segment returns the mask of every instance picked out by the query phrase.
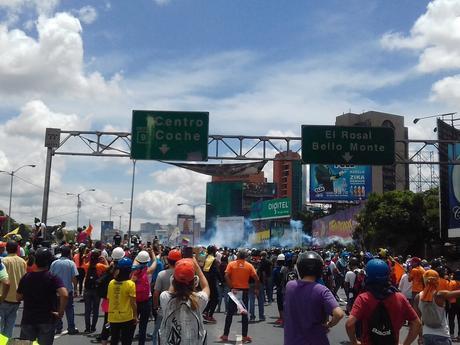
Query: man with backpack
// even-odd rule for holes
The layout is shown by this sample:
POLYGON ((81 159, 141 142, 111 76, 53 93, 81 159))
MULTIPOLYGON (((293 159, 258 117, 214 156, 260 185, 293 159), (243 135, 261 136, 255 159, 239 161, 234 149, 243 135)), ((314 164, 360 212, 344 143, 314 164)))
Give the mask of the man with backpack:
POLYGON ((349 262, 349 269, 345 275, 344 284, 344 289, 346 294, 347 300, 347 313, 349 313, 356 297, 362 292, 364 285, 365 274, 362 270, 358 268, 358 260, 355 258, 351 258, 349 262))
POLYGON ((174 272, 176 262, 182 259, 182 254, 180 250, 176 249, 173 249, 168 252, 167 259, 168 265, 168 269, 159 272, 158 276, 156 280, 154 288, 153 301, 153 309, 157 315, 154 326, 153 337, 153 344, 157 344, 158 331, 160 327, 162 320, 163 316, 161 310, 159 312, 160 302, 160 294, 165 291, 169 290, 171 283, 171 278, 174 272))
POLYGON ((416 339, 420 330, 421 324, 420 320, 414 310, 405 297, 395 288, 390 285, 390 269, 386 262, 379 259, 372 259, 367 264, 366 269, 365 291, 358 296, 353 305, 349 318, 346 323, 346 330, 350 339, 351 345, 394 345, 399 344, 399 333, 406 320, 409 322, 409 330, 407 336, 402 344, 409 345, 416 339), (359 320, 362 324, 362 337, 361 342, 357 341, 355 326, 359 320))
MULTIPOLYGON (((75 263, 71 259, 71 250, 69 246, 61 246, 60 250, 61 252, 61 257, 53 262, 50 267, 50 272, 61 278, 68 293, 68 298, 65 312, 67 320, 68 330, 68 335, 72 335, 80 333, 75 327, 74 312, 74 296, 76 292, 78 271, 75 263)), ((59 319, 56 324, 56 334, 61 334, 63 327, 63 323, 61 319, 59 319)))
POLYGON ((299 279, 295 280, 289 281, 286 287, 284 306, 284 345, 330 345, 327 336, 329 328, 333 327, 343 318, 344 314, 330 290, 322 284, 316 282, 321 276, 324 263, 320 255, 313 251, 299 254, 295 267, 298 272, 299 279), (329 316, 333 316, 329 321, 329 316))

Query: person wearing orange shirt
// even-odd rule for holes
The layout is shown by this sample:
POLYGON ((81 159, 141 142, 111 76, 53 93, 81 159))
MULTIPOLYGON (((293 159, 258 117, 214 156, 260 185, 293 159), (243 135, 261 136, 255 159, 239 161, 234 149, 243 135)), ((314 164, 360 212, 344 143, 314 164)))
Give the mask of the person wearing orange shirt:
MULTIPOLYGON (((244 305, 248 307, 248 301, 249 279, 253 278, 255 282, 255 295, 257 296, 259 292, 259 279, 256 271, 253 265, 246 261, 248 254, 246 249, 240 249, 237 256, 237 260, 230 262, 225 271, 225 280, 228 286, 235 295, 241 294, 244 305)), ((229 334, 233 316, 237 311, 237 304, 231 299, 229 299, 228 306, 228 310, 225 321, 224 334, 219 338, 223 341, 228 341, 228 336, 229 334)), ((252 338, 248 336, 248 317, 247 313, 242 313, 242 329, 243 343, 252 343, 252 338)))
POLYGON ((95 332, 99 314, 99 310, 100 298, 97 292, 96 280, 108 269, 108 264, 105 258, 101 256, 101 252, 97 249, 93 249, 90 254, 90 259, 89 263, 84 264, 85 273, 84 286, 85 317, 85 333, 91 333, 95 332))
POLYGON ((426 271, 420 266, 421 262, 421 258, 415 257, 411 259, 411 264, 412 268, 409 274, 409 282, 412 282, 412 298, 413 302, 415 300, 415 296, 422 291, 423 291, 424 287, 423 282, 423 275, 426 271))

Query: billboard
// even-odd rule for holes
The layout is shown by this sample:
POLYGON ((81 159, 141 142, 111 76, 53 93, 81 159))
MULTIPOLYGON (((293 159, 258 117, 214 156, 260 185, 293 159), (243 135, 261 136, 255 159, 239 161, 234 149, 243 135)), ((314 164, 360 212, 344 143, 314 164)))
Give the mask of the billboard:
POLYGON ((309 188, 310 202, 352 202, 366 199, 371 192, 372 186, 372 166, 346 165, 342 165, 310 164, 310 184, 309 188))
POLYGON ((94 236, 94 238, 99 238, 102 240, 106 240, 106 238, 111 232, 114 228, 114 222, 112 221, 101 221, 101 225, 100 236, 94 236))
POLYGON ((346 241, 352 239, 353 232, 357 225, 356 216, 362 208, 363 204, 358 206, 354 206, 342 211, 339 211, 331 215, 315 220, 312 225, 312 236, 317 239, 338 238, 346 241))
POLYGON ((177 217, 177 225, 180 231, 181 235, 188 236, 192 236, 193 234, 193 227, 194 215, 180 214, 177 217))
MULTIPOLYGON (((448 186, 449 190, 448 195, 449 212, 448 231, 448 238, 460 237, 460 165, 449 164, 448 169, 448 186)), ((449 160, 460 160, 460 144, 448 144, 448 152, 449 160)))
POLYGON ((214 243, 215 245, 223 247, 225 246, 230 247, 236 247, 240 245, 244 240, 245 231, 244 230, 244 217, 237 216, 235 217, 217 217, 216 222, 216 232, 215 241, 220 243, 214 243))
POLYGON ((250 216, 251 220, 262 220, 284 218, 289 218, 291 215, 291 198, 279 198, 277 199, 267 200, 259 202, 254 203, 251 208, 251 212, 250 216))

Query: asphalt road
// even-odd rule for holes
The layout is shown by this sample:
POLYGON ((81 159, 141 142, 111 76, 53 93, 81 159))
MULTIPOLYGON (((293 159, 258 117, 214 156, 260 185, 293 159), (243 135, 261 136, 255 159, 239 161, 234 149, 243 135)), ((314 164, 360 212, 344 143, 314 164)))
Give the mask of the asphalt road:
MULTIPOLYGON (((253 339, 253 344, 268 345, 283 345, 283 329, 275 324, 277 317, 277 312, 276 303, 265 306, 265 311, 266 321, 260 322, 250 323, 249 328, 249 334, 253 339)), ((217 320, 217 324, 208 324, 205 326, 208 332, 208 344, 241 344, 237 339, 241 341, 241 317, 234 317, 230 333, 228 342, 222 342, 218 339, 223 332, 225 313, 217 313, 214 315, 217 320)), ((58 345, 77 345, 90 344, 96 334, 86 335, 81 334, 75 335, 60 334, 62 335, 56 335, 54 343, 58 345)), ((329 337, 331 345, 344 345, 348 344, 348 339, 344 328, 346 317, 330 331, 329 337)), ((84 307, 83 303, 75 303, 75 319, 77 327, 81 332, 84 328, 84 307)), ((20 313, 19 312, 14 333, 15 338, 19 336, 20 313)), ((102 313, 97 326, 97 334, 101 330, 103 319, 102 313)), ((407 328, 403 328, 401 332, 401 340, 407 333, 407 328)), ((153 322, 149 322, 148 328, 148 332, 152 332, 153 328, 153 322)), ((64 316, 64 329, 66 329, 67 324, 64 316)))

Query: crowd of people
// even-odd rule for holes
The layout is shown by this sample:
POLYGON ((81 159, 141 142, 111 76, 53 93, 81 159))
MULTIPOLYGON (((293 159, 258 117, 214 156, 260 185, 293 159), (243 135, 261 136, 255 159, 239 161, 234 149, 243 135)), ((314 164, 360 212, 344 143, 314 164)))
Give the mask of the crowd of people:
POLYGON ((126 241, 117 233, 111 242, 92 241, 89 236, 77 236, 76 241, 47 242, 40 239, 24 243, 20 235, 15 235, 0 244, 0 333, 11 339, 19 308, 23 301, 20 339, 37 340, 40 345, 53 344, 55 334, 63 333, 65 318, 67 334, 98 334, 91 342, 106 344, 131 344, 136 337, 139 344, 207 344, 206 324, 216 325, 215 312, 226 312, 222 330, 219 341, 228 342, 234 315, 241 315, 242 343, 252 343, 249 328, 252 321, 266 321, 265 306, 275 302, 279 313, 276 324, 284 331, 284 345, 310 344, 315 345, 329 344, 328 331, 347 315, 345 330, 352 345, 411 344, 416 341, 420 344, 449 344, 460 339, 460 270, 449 266, 442 257, 429 261, 414 257, 390 256, 387 250, 381 249, 376 253, 317 248, 301 249, 277 248, 261 249, 176 246, 167 248, 155 240, 147 243, 126 241), (75 324, 75 299, 84 301, 84 330, 78 330, 75 324), (398 336, 403 325, 409 328, 402 342, 398 336), (104 322, 99 322, 99 312, 104 313, 104 322))

